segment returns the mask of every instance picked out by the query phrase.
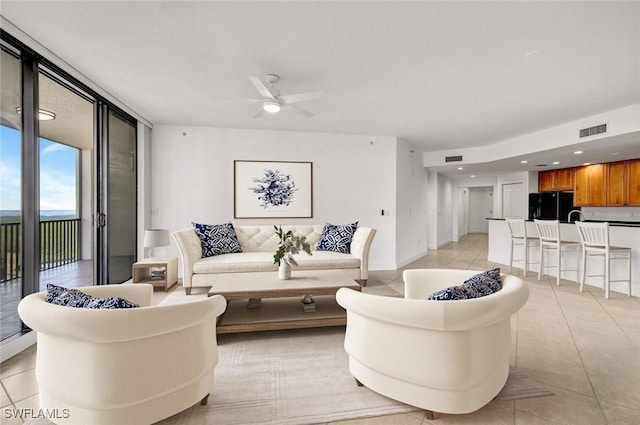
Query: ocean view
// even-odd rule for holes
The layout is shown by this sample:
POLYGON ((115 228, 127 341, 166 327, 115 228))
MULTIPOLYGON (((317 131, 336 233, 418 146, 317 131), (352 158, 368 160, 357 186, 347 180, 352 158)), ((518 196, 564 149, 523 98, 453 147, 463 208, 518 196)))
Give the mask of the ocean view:
MULTIPOLYGON (((68 219, 77 218, 76 211, 74 210, 40 210, 40 216, 42 220, 51 220, 68 219)), ((0 221, 4 223, 18 222, 20 215, 20 210, 0 210, 0 221)))

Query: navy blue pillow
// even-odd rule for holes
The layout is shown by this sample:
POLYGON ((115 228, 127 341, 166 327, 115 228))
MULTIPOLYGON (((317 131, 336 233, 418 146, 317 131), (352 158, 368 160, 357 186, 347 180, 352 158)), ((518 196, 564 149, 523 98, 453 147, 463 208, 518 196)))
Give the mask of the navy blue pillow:
POLYGON ((456 300, 476 298, 492 294, 502 289, 502 284, 499 267, 472 276, 466 280, 463 284, 446 288, 435 292, 426 299, 430 300, 456 300))
POLYGON ((140 306, 123 298, 116 297, 100 298, 96 298, 76 289, 70 288, 66 288, 48 283, 47 288, 47 302, 57 305, 80 308, 99 309, 135 308, 140 306))
POLYGON ((237 253, 242 252, 241 247, 236 235, 232 222, 228 222, 223 224, 210 225, 206 224, 192 223, 199 238, 200 238, 202 246, 202 258, 229 253, 237 253))
POLYGON ((333 225, 328 223, 324 226, 319 240, 316 247, 316 250, 321 251, 330 251, 342 253, 350 253, 350 247, 353 236, 358 226, 358 222, 353 222, 355 223, 344 225, 333 225))
POLYGON ((105 298, 94 298, 92 301, 85 305, 85 308, 92 309, 117 309, 134 308, 139 307, 139 305, 122 298, 118 297, 109 297, 105 298))

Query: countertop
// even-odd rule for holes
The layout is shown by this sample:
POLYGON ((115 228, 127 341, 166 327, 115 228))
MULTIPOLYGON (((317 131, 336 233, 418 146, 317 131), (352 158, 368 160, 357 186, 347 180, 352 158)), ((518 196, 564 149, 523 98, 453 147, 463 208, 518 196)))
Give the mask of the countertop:
MULTIPOLYGON (((640 227, 640 221, 629 221, 609 220, 611 221, 603 220, 582 220, 585 222, 608 222, 610 226, 623 227, 640 227)), ((488 217, 487 220, 504 220, 504 218, 496 218, 488 217)), ((565 221, 560 221, 561 224, 571 224, 565 221)), ((525 220, 529 222, 533 222, 533 220, 525 220)))

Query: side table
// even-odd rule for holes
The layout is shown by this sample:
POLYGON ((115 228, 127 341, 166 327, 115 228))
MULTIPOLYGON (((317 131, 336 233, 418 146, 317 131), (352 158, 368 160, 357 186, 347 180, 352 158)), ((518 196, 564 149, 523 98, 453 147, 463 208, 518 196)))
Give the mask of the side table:
POLYGON ((165 292, 167 291, 177 283, 177 258, 150 258, 139 261, 133 264, 132 275, 132 279, 133 283, 146 283, 158 287, 163 288, 165 292))

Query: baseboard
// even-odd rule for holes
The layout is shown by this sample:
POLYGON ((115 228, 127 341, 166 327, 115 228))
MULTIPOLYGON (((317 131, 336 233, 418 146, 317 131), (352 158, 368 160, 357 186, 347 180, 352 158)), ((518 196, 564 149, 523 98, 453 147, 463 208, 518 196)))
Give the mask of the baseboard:
POLYGON ((25 334, 11 338, 3 342, 0 346, 0 363, 3 362, 25 350, 37 342, 37 334, 35 331, 31 331, 25 334))
POLYGON ((428 249, 427 249, 422 252, 413 256, 406 258, 401 260, 396 263, 396 270, 405 266, 410 263, 419 259, 427 255, 428 253, 428 249))
POLYGON ((435 250, 441 249, 443 247, 453 242, 454 241, 450 240, 437 245, 428 245, 428 249, 435 250))

